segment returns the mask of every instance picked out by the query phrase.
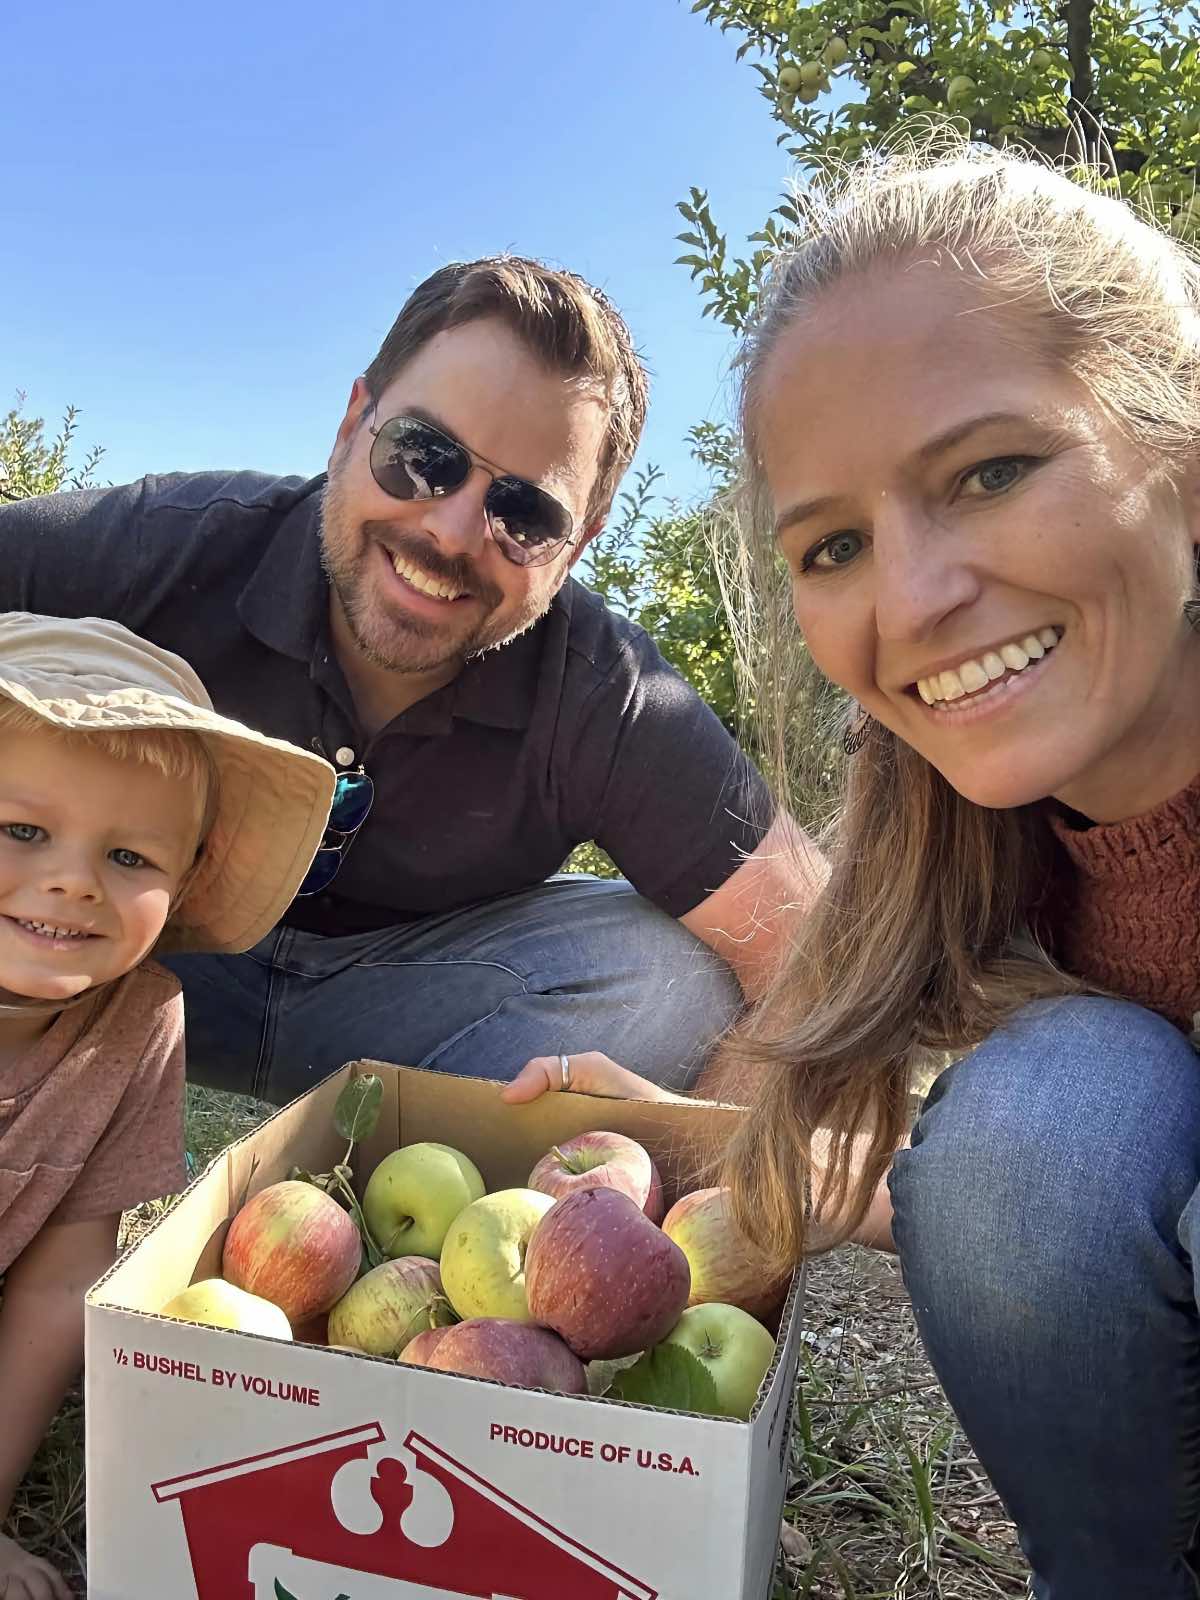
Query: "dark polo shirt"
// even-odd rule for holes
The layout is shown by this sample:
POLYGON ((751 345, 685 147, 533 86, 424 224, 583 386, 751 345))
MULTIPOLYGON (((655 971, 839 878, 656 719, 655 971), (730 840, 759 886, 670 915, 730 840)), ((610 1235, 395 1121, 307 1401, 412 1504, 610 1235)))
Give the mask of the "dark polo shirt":
POLYGON ((717 719, 638 628, 609 610, 594 593, 570 579, 539 623, 516 641, 469 662, 453 682, 414 705, 369 739, 360 724, 330 643, 328 586, 318 554, 322 478, 306 481, 247 473, 152 476, 130 486, 0 504, 0 605, 53 615, 110 617, 188 660, 202 677, 218 710, 271 735, 317 750, 342 767, 364 766, 375 782, 375 804, 328 894, 296 901, 284 920, 327 935, 357 932, 436 914, 534 886, 555 872, 577 842, 596 840, 640 893, 678 917, 719 887, 760 839, 772 812, 762 780, 717 719))

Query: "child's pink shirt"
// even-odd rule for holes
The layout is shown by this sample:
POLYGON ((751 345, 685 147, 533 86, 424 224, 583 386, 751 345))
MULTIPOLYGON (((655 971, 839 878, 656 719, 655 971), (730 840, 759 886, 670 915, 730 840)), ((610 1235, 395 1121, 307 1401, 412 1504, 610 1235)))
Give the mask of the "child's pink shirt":
POLYGON ((0 1072, 0 1273, 5 1271, 46 1224, 99 1218, 180 1189, 185 1181, 183 1130, 184 1068, 183 1001, 176 977, 148 961, 87 1001, 63 1011, 25 1058, 0 1072))

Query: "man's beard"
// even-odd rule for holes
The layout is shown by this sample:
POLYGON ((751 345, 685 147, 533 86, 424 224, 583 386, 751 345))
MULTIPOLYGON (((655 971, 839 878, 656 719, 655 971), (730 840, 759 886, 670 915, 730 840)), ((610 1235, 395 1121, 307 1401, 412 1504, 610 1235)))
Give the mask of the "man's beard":
POLYGON ((331 471, 323 494, 320 535, 322 563, 356 645, 367 662, 386 670, 407 673, 431 672, 508 643, 532 626, 549 607, 554 591, 538 599, 527 593, 516 615, 499 616, 505 596, 464 557, 446 558, 427 540, 380 521, 356 525, 347 512, 337 472, 331 471), (373 547, 381 542, 407 559, 425 575, 472 597, 472 620, 465 627, 449 614, 444 624, 383 603, 366 569, 373 547))

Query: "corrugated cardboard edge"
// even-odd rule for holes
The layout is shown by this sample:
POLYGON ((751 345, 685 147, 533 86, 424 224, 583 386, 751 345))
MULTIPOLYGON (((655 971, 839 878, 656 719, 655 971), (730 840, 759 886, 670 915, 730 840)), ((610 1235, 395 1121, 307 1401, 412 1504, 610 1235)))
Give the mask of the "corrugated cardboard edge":
MULTIPOLYGON (((340 1158, 343 1145, 332 1126, 332 1108, 345 1083, 383 1067, 384 1099, 375 1133, 356 1148, 356 1178, 402 1142, 414 1142, 405 1126, 403 1084, 439 1081, 444 1092, 444 1074, 367 1059, 347 1063, 217 1154, 137 1240, 131 1243, 85 1296, 85 1306, 141 1322, 176 1321, 103 1298, 104 1286, 127 1266, 134 1252, 146 1249, 153 1258, 155 1236, 168 1231, 217 1169, 225 1166, 224 1219, 212 1232, 203 1255, 213 1250, 263 1161, 246 1155, 249 1146, 281 1134, 286 1123, 300 1121, 318 1098, 328 1098, 330 1113, 322 1148, 333 1153, 297 1163, 295 1145, 286 1138, 288 1163, 318 1170, 340 1158)), ((514 1110, 533 1123, 555 1123, 545 1134, 546 1146, 596 1126, 596 1103, 611 1107, 613 1129, 637 1137, 634 1129, 641 1123, 659 1128, 697 1113, 727 1115, 731 1123, 744 1114, 744 1108, 708 1101, 666 1102, 639 1101, 557 1092, 514 1110)), ((535 1391, 570 1399, 652 1413, 677 1415, 693 1421, 747 1430, 774 1396, 777 1374, 799 1344, 796 1320, 803 1301, 804 1273, 802 1265, 794 1274, 781 1317, 774 1359, 763 1381, 749 1421, 626 1401, 605 1395, 561 1396, 558 1391, 535 1391)), ((467 1114, 477 1115, 477 1107, 494 1104, 500 1086, 495 1080, 455 1076, 453 1083, 468 1094, 467 1114)), ((394 1370, 399 1363, 390 1358, 314 1347, 345 1359, 375 1361, 394 1370)), ((227 1330, 231 1337, 269 1345, 290 1342, 255 1333, 227 1330)), ((508 1388, 496 1381, 440 1372, 436 1376, 462 1383, 508 1388)), ((416 1124, 416 1138, 427 1137, 418 1126, 425 1112, 420 1094, 407 1121, 416 1124)))

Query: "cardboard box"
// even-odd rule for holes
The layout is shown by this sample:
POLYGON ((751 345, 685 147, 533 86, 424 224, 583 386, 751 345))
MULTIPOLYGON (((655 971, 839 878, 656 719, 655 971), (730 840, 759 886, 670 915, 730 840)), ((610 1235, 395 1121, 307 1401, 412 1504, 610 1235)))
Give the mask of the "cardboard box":
POLYGON ((218 1274, 226 1224, 246 1197, 299 1167, 326 1171, 345 1151, 332 1126, 333 1102, 351 1074, 373 1070, 385 1079, 384 1111, 375 1135, 355 1153, 359 1183, 389 1149, 431 1138, 459 1147, 479 1165, 489 1189, 523 1185, 535 1160, 553 1144, 589 1128, 611 1128, 641 1140, 661 1165, 669 1197, 692 1184, 699 1150, 728 1136, 739 1113, 728 1108, 655 1105, 555 1094, 522 1108, 504 1106, 493 1083, 357 1062, 318 1086, 219 1157, 93 1290, 86 1301, 89 1596, 99 1600, 396 1600, 466 1595, 491 1600, 761 1600, 770 1595, 789 1452, 791 1402, 798 1349, 797 1285, 793 1286, 781 1325, 777 1357, 750 1423, 682 1414, 606 1400, 521 1390, 363 1356, 161 1319, 154 1310, 191 1281, 218 1274))

